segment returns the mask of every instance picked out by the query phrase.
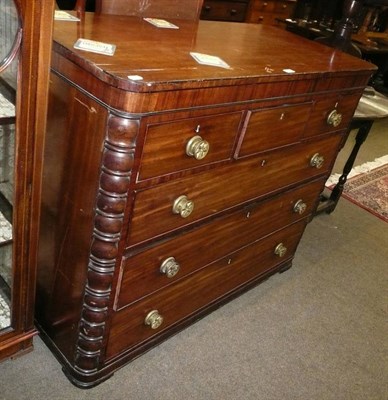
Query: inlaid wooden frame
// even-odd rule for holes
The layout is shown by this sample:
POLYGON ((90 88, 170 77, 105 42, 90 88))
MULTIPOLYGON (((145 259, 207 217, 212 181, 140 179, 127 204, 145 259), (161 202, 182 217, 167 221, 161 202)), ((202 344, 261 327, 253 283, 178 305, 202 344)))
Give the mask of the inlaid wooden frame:
POLYGON ((0 331, 0 360, 28 351, 32 348, 32 338, 37 332, 34 326, 34 314, 37 253, 39 224, 42 160, 45 132, 47 105, 48 80, 50 62, 54 5, 54 0, 14 0, 20 19, 20 38, 17 39, 8 58, 2 65, 3 68, 10 63, 17 53, 19 58, 16 101, 16 109, 15 174, 13 224, 13 234, 14 238, 13 255, 12 320, 11 326, 0 331), (20 47, 17 41, 20 40, 20 47))

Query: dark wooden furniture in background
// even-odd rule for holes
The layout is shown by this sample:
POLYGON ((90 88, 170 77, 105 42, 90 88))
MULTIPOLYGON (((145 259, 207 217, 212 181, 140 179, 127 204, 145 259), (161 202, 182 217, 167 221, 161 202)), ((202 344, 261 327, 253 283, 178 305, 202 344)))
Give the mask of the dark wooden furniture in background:
MULTIPOLYGON (((247 22, 274 25, 279 25, 278 19, 283 18, 289 18, 293 12, 297 0, 203 0, 202 11, 201 6, 202 1, 197 2, 196 12, 201 10, 200 14, 200 18, 204 20, 211 20, 235 22, 247 22)), ((80 11, 96 11, 110 14, 133 15, 142 15, 143 11, 139 10, 140 5, 145 3, 138 0, 58 0, 57 2, 60 7, 66 9, 74 9, 80 11)), ((192 19, 193 15, 192 8, 196 1, 195 0, 185 1, 185 7, 181 7, 180 15, 170 13, 169 8, 182 4, 180 0, 170 0, 167 2, 159 1, 151 2, 149 7, 145 11, 147 16, 166 18, 170 18, 174 17, 178 18, 192 19)))
MULTIPOLYGON (((279 19, 279 22, 285 24, 287 30, 312 40, 319 38, 332 38, 335 30, 341 29, 339 24, 343 16, 343 9, 353 3, 357 5, 357 9, 354 13, 352 41, 361 52, 362 58, 378 66, 378 70, 375 74, 371 83, 375 87, 380 91, 388 92, 388 0, 362 0, 353 2, 348 0, 319 0, 315 1, 307 0, 298 0, 294 12, 290 18, 286 19, 279 19)), ((340 48, 340 42, 335 47, 340 48)))
MULTIPOLYGON (((39 212, 40 208, 40 191, 42 164, 43 142, 45 129, 49 67, 50 63, 54 2, 39 0, 32 1, 26 0, 2 1, 0 7, 1 23, 8 24, 7 17, 19 15, 22 31, 20 49, 16 54, 16 59, 4 69, 0 59, 0 87, 2 100, 7 99, 7 109, 15 112, 14 116, 6 121, 0 117, 1 124, 11 124, 10 135, 2 144, 0 151, 8 157, 7 166, 11 179, 1 183, 0 196, 0 209, 12 225, 12 253, 7 266, 11 278, 6 282, 9 287, 11 316, 10 325, 0 330, 0 360, 31 350, 33 337, 37 332, 34 326, 35 283, 39 212), (7 72, 8 68, 15 68, 15 79, 7 72), (12 148, 10 142, 15 143, 12 148), (17 7, 16 15, 14 5, 17 7)), ((0 41, 2 45, 6 37, 6 25, 2 25, 0 41)))
MULTIPOLYGON (((145 2, 141 0, 95 0, 95 13, 123 15, 162 18, 174 18, 192 20, 198 20, 202 8, 203 0, 185 0, 184 5, 181 0, 165 0, 161 1, 155 0, 151 1, 149 0, 145 2)), ((82 12, 86 10, 87 0, 76 0, 75 7, 75 11, 82 12)))
POLYGON ((37 297, 37 320, 44 339, 60 360, 69 379, 80 387, 91 387, 109 377, 116 369, 275 272, 288 270, 306 225, 315 211, 322 190, 361 94, 374 69, 370 64, 270 26, 221 22, 171 20, 179 25, 179 29, 158 29, 139 18, 85 13, 80 23, 55 22, 42 200, 37 297), (106 56, 73 49, 80 32, 87 38, 117 45, 114 56, 106 56), (200 65, 191 57, 190 51, 221 57, 231 68, 200 65))
POLYGON ((247 15, 246 22, 255 23, 275 25, 279 25, 278 19, 284 19, 288 18, 293 14, 296 3, 296 0, 251 0, 250 2, 249 9, 247 15))
POLYGON ((250 0, 204 0, 201 15, 201 19, 206 20, 211 20, 241 22, 245 21, 247 13, 249 6, 250 0))

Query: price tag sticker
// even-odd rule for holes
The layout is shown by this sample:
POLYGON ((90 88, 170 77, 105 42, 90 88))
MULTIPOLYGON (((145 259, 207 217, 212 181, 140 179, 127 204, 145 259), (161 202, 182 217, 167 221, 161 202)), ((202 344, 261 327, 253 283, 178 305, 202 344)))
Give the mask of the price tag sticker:
POLYGON ((143 79, 143 77, 138 75, 129 75, 127 76, 129 80, 138 81, 144 80, 143 79))
POLYGON ((290 74, 294 74, 296 71, 292 69, 283 69, 284 72, 290 74))
POLYGON ((92 52, 105 55, 113 56, 115 52, 116 48, 116 45, 81 38, 77 40, 78 41, 74 44, 74 48, 77 49, 85 51, 92 52))
POLYGON ((179 27, 167 21, 162 19, 152 18, 143 18, 145 21, 159 28, 170 29, 179 29, 179 27))
POLYGON ((67 12, 59 10, 55 10, 54 18, 55 20, 66 21, 74 21, 76 22, 81 20, 67 12))
POLYGON ((196 61, 200 64, 205 65, 220 67, 222 68, 229 69, 231 68, 225 61, 218 57, 217 56, 200 53, 194 52, 190 52, 190 54, 194 59, 196 61))

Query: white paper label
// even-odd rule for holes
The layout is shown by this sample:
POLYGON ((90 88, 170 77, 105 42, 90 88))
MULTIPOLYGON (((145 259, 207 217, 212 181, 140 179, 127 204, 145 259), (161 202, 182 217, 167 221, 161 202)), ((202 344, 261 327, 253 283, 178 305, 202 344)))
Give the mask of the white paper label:
POLYGON ((170 29, 179 29, 179 27, 167 21, 162 19, 150 18, 143 18, 145 21, 159 28, 170 29))
POLYGON ((190 51, 190 55, 200 64, 204 65, 215 66, 223 68, 230 69, 230 66, 224 61, 220 58, 216 56, 201 53, 191 52, 190 51))
POLYGON ((95 41, 81 38, 77 40, 78 41, 74 44, 74 48, 81 50, 92 52, 105 55, 113 56, 114 52, 115 52, 116 46, 112 44, 95 41))

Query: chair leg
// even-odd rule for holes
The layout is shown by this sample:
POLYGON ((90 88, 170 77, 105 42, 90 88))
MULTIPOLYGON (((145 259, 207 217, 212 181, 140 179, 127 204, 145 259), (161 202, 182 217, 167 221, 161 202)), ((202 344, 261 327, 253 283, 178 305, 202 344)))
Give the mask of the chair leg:
POLYGON ((368 135, 373 124, 374 120, 367 119, 365 120, 358 120, 353 122, 352 126, 359 129, 356 135, 355 142, 354 146, 344 166, 343 171, 329 198, 322 198, 320 203, 317 209, 316 214, 323 212, 330 213, 334 211, 339 200, 342 194, 348 176, 353 167, 356 158, 360 148, 366 139, 368 135))
POLYGON ((77 0, 75 6, 74 10, 78 12, 85 12, 86 4, 86 0, 77 0))
POLYGON ((328 213, 333 212, 335 208, 343 191, 348 176, 354 164, 357 155, 362 144, 363 144, 367 137, 373 124, 373 120, 366 120, 361 122, 361 125, 357 133, 355 140, 355 144, 349 157, 344 167, 343 172, 338 182, 334 188, 329 199, 331 200, 332 204, 326 212, 328 213))

